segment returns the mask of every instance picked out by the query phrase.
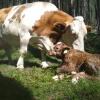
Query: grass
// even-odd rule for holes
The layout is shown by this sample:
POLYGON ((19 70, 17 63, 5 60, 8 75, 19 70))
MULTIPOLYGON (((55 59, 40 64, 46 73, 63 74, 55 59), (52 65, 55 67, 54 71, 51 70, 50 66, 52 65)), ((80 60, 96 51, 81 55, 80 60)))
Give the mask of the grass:
MULTIPOLYGON (((47 69, 42 69, 40 66, 40 59, 38 59, 38 55, 37 56, 37 57, 29 53, 25 60, 25 66, 26 66, 24 70, 20 70, 16 69, 15 64, 17 60, 18 56, 18 52, 14 52, 12 56, 14 61, 14 64, 10 65, 6 64, 8 63, 5 56, 3 51, 0 51, 0 58, 4 60, 0 60, 0 100, 100 100, 100 81, 96 81, 82 80, 77 84, 75 85, 71 83, 71 79, 66 77, 61 81, 57 81, 52 80, 52 76, 56 75, 55 74, 56 69, 60 62, 57 59, 48 57, 50 58, 47 59, 51 62, 51 67, 47 69)), ((35 53, 37 54, 39 54, 40 53, 35 53)))

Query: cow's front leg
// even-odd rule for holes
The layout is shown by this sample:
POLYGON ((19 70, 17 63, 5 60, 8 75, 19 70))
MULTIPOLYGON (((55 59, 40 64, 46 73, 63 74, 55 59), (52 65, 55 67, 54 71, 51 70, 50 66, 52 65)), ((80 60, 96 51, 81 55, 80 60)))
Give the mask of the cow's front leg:
POLYGON ((22 69, 24 68, 24 54, 21 54, 21 55, 18 60, 17 64, 17 68, 22 69))
POLYGON ((46 61, 46 51, 44 49, 42 52, 41 50, 41 55, 42 63, 41 64, 42 68, 46 68, 50 66, 49 65, 46 61))
POLYGON ((21 37, 20 38, 20 56, 17 63, 17 68, 22 69, 24 68, 24 57, 27 52, 28 44, 31 37, 30 34, 26 34, 25 36, 21 37))

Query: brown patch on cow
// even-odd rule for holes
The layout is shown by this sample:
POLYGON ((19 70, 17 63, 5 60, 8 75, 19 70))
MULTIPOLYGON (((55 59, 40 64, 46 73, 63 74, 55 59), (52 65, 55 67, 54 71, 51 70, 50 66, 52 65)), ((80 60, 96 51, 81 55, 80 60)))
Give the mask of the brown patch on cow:
POLYGON ((8 14, 12 8, 13 7, 8 7, 10 8, 6 8, 0 9, 0 23, 3 23, 8 14))
POLYGON ((33 29, 32 32, 36 32, 39 36, 43 35, 41 36, 45 35, 43 36, 48 36, 52 39, 55 40, 59 40, 59 39, 63 33, 65 33, 68 23, 71 23, 73 19, 73 17, 68 14, 63 12, 64 11, 52 11, 50 12, 45 12, 45 14, 41 16, 40 20, 37 21, 35 25, 34 27, 33 25, 33 29))
POLYGON ((25 5, 22 5, 12 17, 12 19, 17 21, 20 22, 21 18, 20 20, 20 16, 22 12, 26 7, 25 5))

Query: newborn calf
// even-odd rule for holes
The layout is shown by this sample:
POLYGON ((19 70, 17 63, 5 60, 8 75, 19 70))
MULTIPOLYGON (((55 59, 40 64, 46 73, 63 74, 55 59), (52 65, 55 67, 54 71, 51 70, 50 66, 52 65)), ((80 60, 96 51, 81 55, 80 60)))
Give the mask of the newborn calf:
MULTIPOLYGON (((72 82, 77 81, 82 78, 94 79, 92 78, 94 77, 90 75, 92 75, 99 74, 100 72, 100 55, 98 54, 92 54, 85 52, 73 49, 70 47, 61 42, 59 42, 55 45, 54 50, 55 51, 51 51, 50 54, 51 55, 53 55, 62 59, 62 63, 58 69, 57 68, 57 73, 59 74, 64 73, 71 74, 73 78, 72 81, 72 82)), ((56 77, 52 77, 55 79, 56 78, 57 80, 57 75, 56 77)))

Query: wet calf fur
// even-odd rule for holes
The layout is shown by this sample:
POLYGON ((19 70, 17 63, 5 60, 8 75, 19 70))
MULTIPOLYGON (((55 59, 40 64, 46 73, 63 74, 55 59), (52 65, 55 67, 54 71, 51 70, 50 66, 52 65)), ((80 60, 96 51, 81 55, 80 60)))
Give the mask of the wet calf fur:
POLYGON ((51 51, 50 54, 53 55, 62 59, 62 64, 60 66, 57 70, 57 74, 65 73, 70 74, 72 74, 73 78, 77 79, 77 80, 81 78, 96 79, 91 76, 92 75, 99 75, 100 73, 100 55, 98 54, 93 54, 77 50, 73 49, 65 44, 61 42, 59 42, 55 45, 54 50, 55 51, 51 51))

